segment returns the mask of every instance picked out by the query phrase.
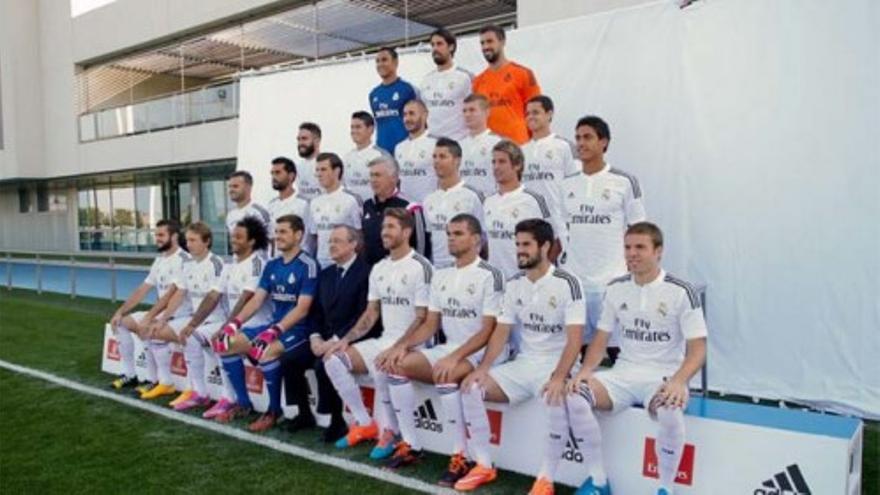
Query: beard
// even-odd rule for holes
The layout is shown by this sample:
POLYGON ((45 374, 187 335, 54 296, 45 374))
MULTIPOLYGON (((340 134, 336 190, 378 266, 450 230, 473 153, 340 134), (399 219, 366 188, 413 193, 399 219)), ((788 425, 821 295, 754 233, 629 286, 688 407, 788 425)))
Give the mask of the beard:
POLYGON ((444 64, 448 62, 448 58, 441 54, 437 52, 432 52, 432 58, 434 62, 436 65, 440 65, 444 64))
POLYGON ((172 245, 172 243, 170 240, 166 242, 158 245, 157 246, 157 251, 161 253, 165 252, 171 249, 172 245))
POLYGON ((280 191, 284 190, 287 186, 287 184, 273 180, 272 182, 272 186, 273 190, 280 191))
POLYGON ((300 157, 305 158, 311 157, 315 151, 315 147, 312 143, 312 145, 301 145, 297 147, 298 153, 300 157))
POLYGON ((492 51, 485 51, 484 50, 483 55, 486 61, 491 64, 495 63, 498 60, 499 56, 498 52, 492 51))
POLYGON ((537 266, 542 260, 539 254, 536 256, 531 258, 527 257, 517 257, 517 265, 519 269, 526 270, 531 269, 537 266))

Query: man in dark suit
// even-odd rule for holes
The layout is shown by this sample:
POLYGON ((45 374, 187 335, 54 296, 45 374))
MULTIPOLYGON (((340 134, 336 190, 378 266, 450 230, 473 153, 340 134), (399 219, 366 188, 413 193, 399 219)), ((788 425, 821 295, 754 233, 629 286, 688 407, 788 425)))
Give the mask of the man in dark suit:
MULTIPOLYGON (((333 228, 329 238, 329 253, 334 263, 324 268, 319 275, 318 292, 314 306, 318 312, 316 324, 310 338, 311 351, 318 357, 313 363, 318 385, 318 413, 331 415, 331 423, 324 433, 324 441, 334 442, 346 434, 347 426, 342 415, 342 403, 324 370, 322 355, 335 339, 345 335, 365 310, 367 302, 368 279, 370 268, 362 257, 356 254, 362 242, 361 232, 348 226, 341 225, 333 228)), ((290 430, 295 431, 314 425, 314 417, 303 417, 303 421, 294 420, 290 425, 290 430)), ((307 367, 292 363, 293 379, 286 382, 293 386, 297 385, 297 375, 302 375, 307 367)), ((287 396, 292 397, 293 391, 287 389, 287 396)))

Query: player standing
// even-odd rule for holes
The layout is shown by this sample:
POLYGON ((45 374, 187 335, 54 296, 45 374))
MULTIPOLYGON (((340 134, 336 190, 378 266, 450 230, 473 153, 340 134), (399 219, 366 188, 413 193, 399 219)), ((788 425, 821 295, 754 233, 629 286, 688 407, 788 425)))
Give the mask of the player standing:
POLYGON ((488 129, 487 122, 489 111, 489 100, 482 94, 472 94, 464 99, 463 110, 464 121, 467 128, 467 136, 459 141, 462 151, 462 162, 460 170, 461 177, 470 185, 487 197, 496 192, 496 184, 492 173, 493 147, 503 138, 488 129))
POLYGON ((344 167, 340 158, 335 153, 321 153, 317 158, 316 171, 323 193, 313 199, 310 205, 310 217, 313 221, 307 227, 307 232, 312 239, 312 243, 317 246, 317 259, 320 266, 329 266, 332 262, 329 252, 329 236, 335 225, 346 225, 359 230, 361 225, 362 202, 361 198, 344 188, 342 182, 344 167))
POLYGON ((458 140, 464 138, 467 134, 462 111, 464 99, 470 94, 473 77, 471 73, 455 65, 454 60, 457 44, 455 36, 444 28, 439 28, 430 35, 431 53, 436 69, 425 76, 419 88, 419 96, 428 108, 428 128, 433 135, 458 140))
POLYGON ((412 85, 398 76, 398 54, 392 47, 381 47, 376 54, 376 70, 382 82, 369 93, 369 104, 376 122, 377 132, 376 144, 388 153, 393 155, 397 144, 405 139, 408 133, 403 121, 403 111, 405 104, 416 98, 416 92, 412 85))
POLYGON ((344 178, 344 187, 364 200, 372 197, 373 193, 370 186, 370 176, 368 164, 373 160, 387 153, 382 149, 372 143, 372 139, 375 123, 373 117, 365 111, 357 111, 352 114, 350 125, 350 135, 355 145, 353 149, 346 154, 343 160, 346 171, 344 178))
POLYGON ((394 155, 400 167, 400 190, 405 197, 417 203, 422 203, 427 195, 436 189, 437 183, 437 178, 432 165, 432 158, 437 139, 428 133, 426 126, 427 110, 423 102, 419 100, 412 100, 404 106, 404 123, 409 134, 407 138, 397 145, 394 155))

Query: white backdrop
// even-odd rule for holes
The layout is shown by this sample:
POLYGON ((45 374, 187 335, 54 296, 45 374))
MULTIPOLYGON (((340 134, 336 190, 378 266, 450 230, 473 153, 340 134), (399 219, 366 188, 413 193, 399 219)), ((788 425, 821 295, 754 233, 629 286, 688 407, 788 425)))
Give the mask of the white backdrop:
MULTIPOLYGON (((667 233, 665 268, 693 281, 707 284, 710 334, 709 372, 711 388, 722 391, 809 402, 824 408, 880 419, 880 143, 880 3, 869 0, 702 0, 683 12, 664 2, 532 27, 509 33, 509 56, 533 68, 543 88, 556 101, 555 129, 571 139, 576 118, 591 112, 605 117, 612 129, 609 162, 641 178, 648 213, 667 233)), ((281 153, 297 160, 294 138, 299 121, 314 120, 324 128, 324 149, 343 154, 349 149, 348 124, 351 111, 367 108, 367 93, 378 82, 371 59, 242 79, 238 166, 256 174, 259 200, 269 199, 268 162, 281 153)), ((401 74, 415 85, 432 68, 427 53, 412 53, 401 57, 401 74)), ((485 67, 475 41, 462 40, 457 62, 475 73, 485 67)))

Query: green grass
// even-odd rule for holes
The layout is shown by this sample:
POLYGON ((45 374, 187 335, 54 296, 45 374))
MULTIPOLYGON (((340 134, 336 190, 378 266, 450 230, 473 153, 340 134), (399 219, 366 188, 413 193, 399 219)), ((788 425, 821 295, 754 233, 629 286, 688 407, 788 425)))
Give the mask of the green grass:
MULTIPOLYGON (((402 492, 399 487, 341 471, 185 425, 115 403, 74 392, 0 370, 0 493, 45 492, 134 493, 168 491, 193 492, 285 489, 294 493, 338 493, 350 488, 357 494, 402 492), (162 485, 143 485, 146 475, 162 471, 162 485)), ((0 289, 0 359, 42 370, 94 386, 105 387, 110 378, 100 371, 103 325, 117 307, 106 300, 46 293, 38 296, 33 291, 0 289)), ((863 458, 863 494, 880 494, 880 422, 866 422, 863 458)), ((368 447, 360 447, 341 453, 319 441, 316 431, 293 435, 277 429, 268 434, 292 444, 368 464, 368 447)), ((528 477, 505 472, 494 485, 480 490, 481 494, 526 493, 531 482, 528 477)), ((431 454, 426 462, 407 473, 432 484, 445 467, 446 458, 431 454)), ((565 487, 558 493, 571 493, 565 487)))

